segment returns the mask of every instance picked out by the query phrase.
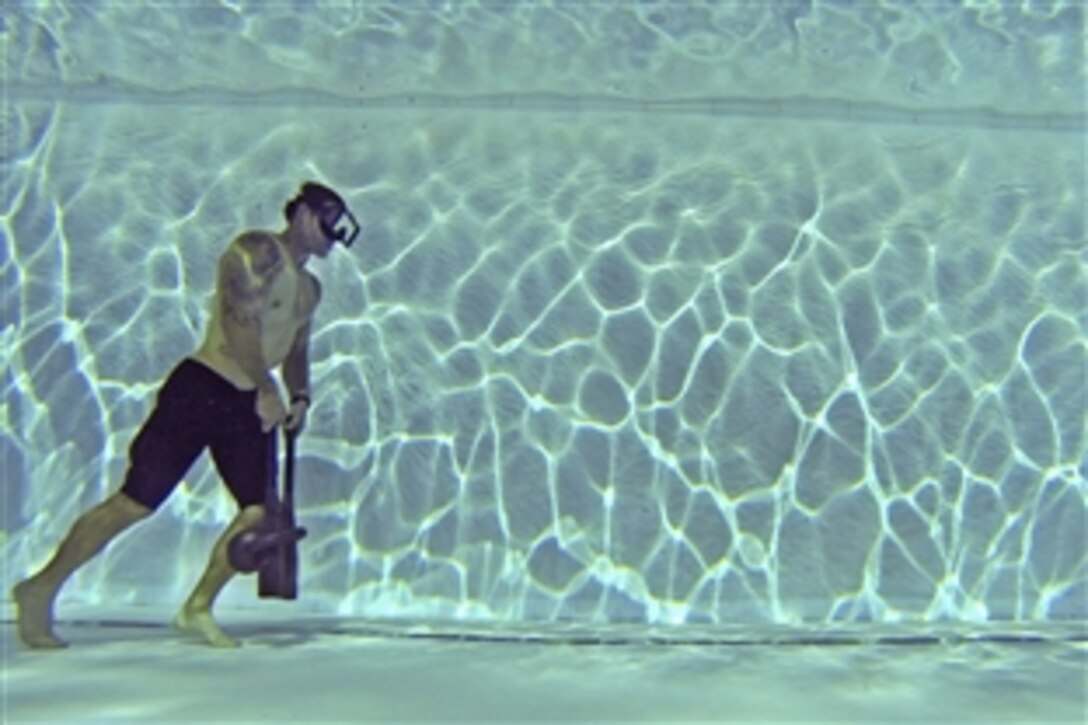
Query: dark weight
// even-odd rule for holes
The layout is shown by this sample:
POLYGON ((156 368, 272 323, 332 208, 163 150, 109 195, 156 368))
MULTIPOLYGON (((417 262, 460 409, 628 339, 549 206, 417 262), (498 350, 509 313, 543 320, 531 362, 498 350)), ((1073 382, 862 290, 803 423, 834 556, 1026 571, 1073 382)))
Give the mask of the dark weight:
POLYGON ((264 517, 261 525, 234 536, 228 543, 228 561, 236 571, 248 573, 256 571, 258 575, 258 596, 264 598, 297 599, 298 559, 297 542, 306 536, 306 529, 296 525, 294 511, 294 479, 295 433, 284 430, 287 447, 285 462, 285 488, 281 499, 275 471, 269 476, 265 493, 264 517))
POLYGON ((292 528, 248 530, 233 537, 228 544, 228 558, 232 568, 243 573, 251 573, 266 565, 273 558, 280 554, 283 547, 294 544, 306 536, 306 529, 299 527, 292 528))

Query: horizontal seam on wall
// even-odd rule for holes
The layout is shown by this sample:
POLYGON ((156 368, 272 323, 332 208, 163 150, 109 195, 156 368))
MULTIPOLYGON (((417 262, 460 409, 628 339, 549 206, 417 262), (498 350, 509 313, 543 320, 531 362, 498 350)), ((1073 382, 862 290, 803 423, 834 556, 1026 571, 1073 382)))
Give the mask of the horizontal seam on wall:
POLYGON ((699 116, 716 118, 797 121, 822 121, 869 125, 978 129, 1008 131, 1038 131, 1054 133, 1085 133, 1086 114, 1015 114, 984 107, 915 109, 883 103, 800 96, 777 98, 716 97, 641 99, 607 95, 573 95, 546 93, 451 94, 409 93, 354 97, 319 91, 290 89, 250 92, 205 88, 163 91, 110 82, 84 85, 10 84, 4 93, 8 103, 34 101, 87 105, 304 107, 308 109, 353 110, 364 112, 457 111, 523 112, 573 114, 609 113, 666 116, 699 116))

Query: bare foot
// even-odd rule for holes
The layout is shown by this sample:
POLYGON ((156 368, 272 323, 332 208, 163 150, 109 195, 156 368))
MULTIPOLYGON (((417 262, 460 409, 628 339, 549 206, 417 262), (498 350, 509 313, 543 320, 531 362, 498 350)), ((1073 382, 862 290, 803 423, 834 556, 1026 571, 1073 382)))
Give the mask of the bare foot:
POLYGON ((56 636, 52 631, 53 619, 52 609, 53 605, 53 595, 34 584, 33 580, 29 579, 21 582, 15 586, 12 593, 17 609, 17 619, 20 638, 27 647, 35 649, 57 649, 67 647, 67 643, 56 636))
POLYGON ((223 632, 213 618, 209 610, 193 610, 187 607, 183 607, 174 621, 174 626, 181 631, 202 637, 212 646, 218 648, 236 648, 241 646, 239 642, 223 632))

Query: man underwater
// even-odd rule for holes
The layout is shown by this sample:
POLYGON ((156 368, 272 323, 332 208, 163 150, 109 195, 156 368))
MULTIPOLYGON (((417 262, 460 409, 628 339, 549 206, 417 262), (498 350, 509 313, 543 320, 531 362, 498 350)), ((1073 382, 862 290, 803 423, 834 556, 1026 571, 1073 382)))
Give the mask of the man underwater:
POLYGON ((322 293, 318 280, 305 267, 311 256, 326 257, 338 241, 349 247, 359 232, 359 225, 340 196, 321 184, 307 181, 283 209, 288 225, 282 232, 246 231, 235 238, 220 258, 211 320, 200 349, 177 365, 160 388, 154 409, 129 448, 130 463, 121 490, 78 518, 46 567, 14 587, 19 635, 27 647, 45 649, 67 646, 53 631, 53 607, 58 592, 71 574, 137 521, 147 518, 167 499, 198 456, 209 447, 216 467, 239 507, 239 512, 215 545, 206 570, 175 619, 175 625, 217 647, 236 647, 240 644, 221 630, 211 614, 215 599, 236 572, 230 565, 228 546, 233 537, 262 523, 265 489, 275 466, 275 427, 280 426, 295 433, 301 432, 310 402, 308 349, 313 315, 322 293), (289 409, 271 372, 277 367, 288 394, 289 409))

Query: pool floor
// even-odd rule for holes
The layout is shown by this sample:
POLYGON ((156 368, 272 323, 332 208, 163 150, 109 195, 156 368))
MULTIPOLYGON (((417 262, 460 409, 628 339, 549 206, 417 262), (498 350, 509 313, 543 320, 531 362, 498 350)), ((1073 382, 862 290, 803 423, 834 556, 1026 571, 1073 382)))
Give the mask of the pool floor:
POLYGON ((57 633, 72 643, 66 651, 28 652, 16 639, 10 603, 3 610, 2 722, 397 722, 589 721, 636 722, 1084 722, 1088 647, 1083 624, 1027 631, 923 632, 893 631, 874 636, 861 630, 811 633, 783 630, 747 632, 741 629, 551 629, 460 627, 231 612, 220 613, 223 627, 246 642, 239 650, 213 650, 169 628, 167 613, 141 610, 63 612, 57 633))

